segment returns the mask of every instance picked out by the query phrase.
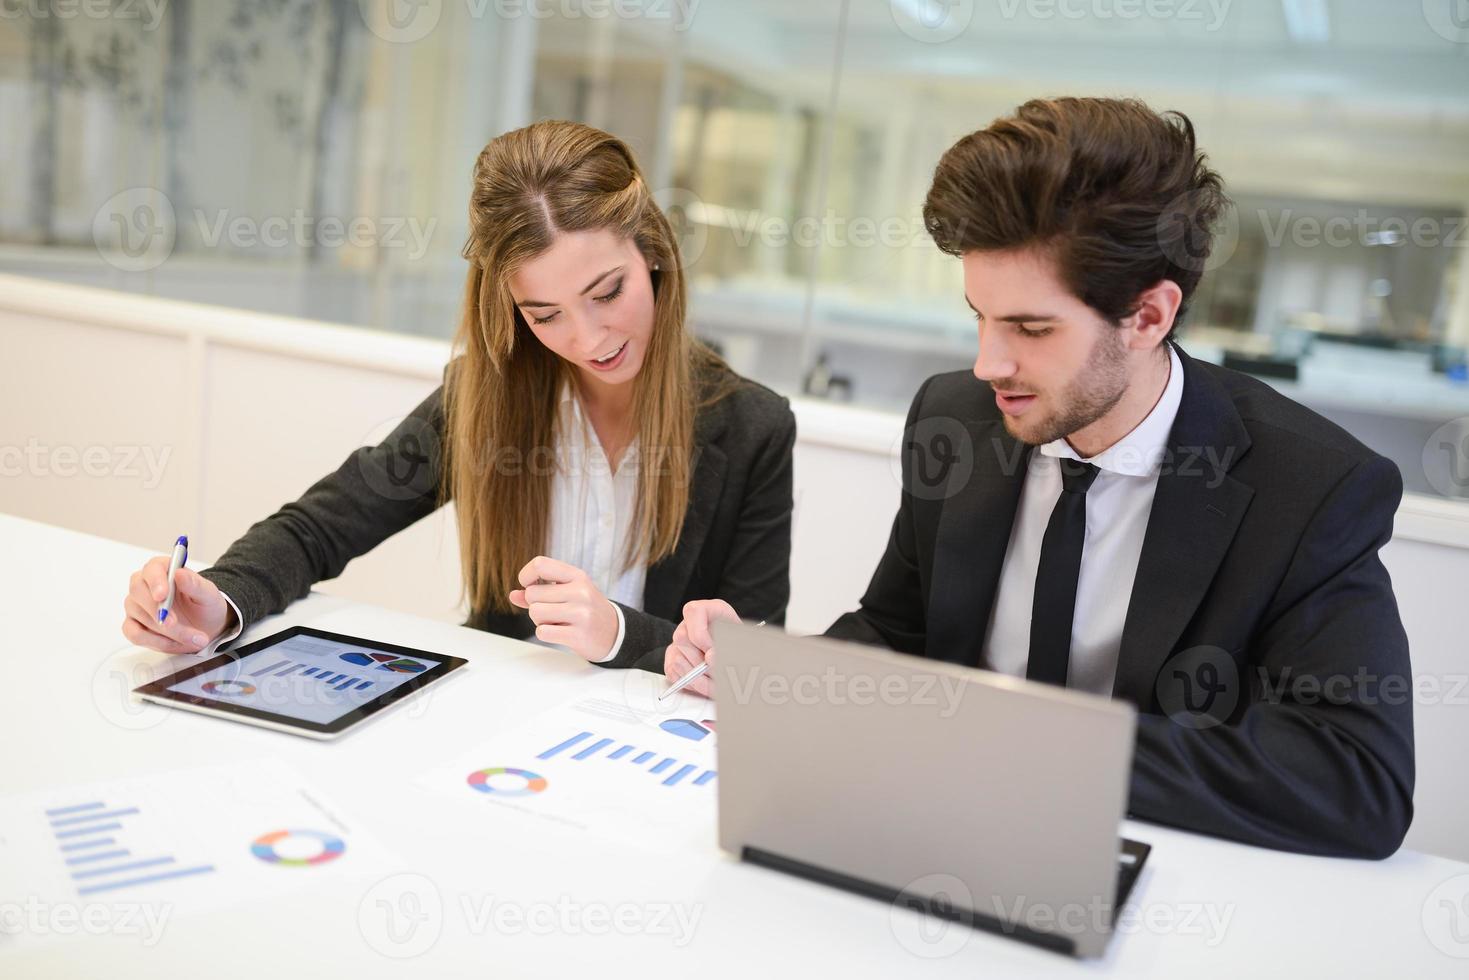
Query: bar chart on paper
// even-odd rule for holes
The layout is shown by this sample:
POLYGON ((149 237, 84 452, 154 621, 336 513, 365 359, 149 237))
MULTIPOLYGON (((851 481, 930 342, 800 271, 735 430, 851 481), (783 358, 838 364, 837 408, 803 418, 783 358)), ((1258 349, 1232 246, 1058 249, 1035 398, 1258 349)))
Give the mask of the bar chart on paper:
MULTIPOLYGON (((379 845, 332 808, 288 766, 273 760, 253 760, 0 797, 0 897, 25 895, 49 907, 125 902, 169 903, 188 911, 275 896, 320 876, 339 874, 346 868, 369 874, 388 863, 379 845)), ((18 941, 46 938, 21 934, 18 941)))
POLYGON ((79 896, 121 891, 155 882, 215 872, 213 863, 182 860, 170 853, 153 853, 148 847, 136 848, 131 844, 138 825, 148 820, 142 808, 135 806, 113 806, 103 799, 44 809, 44 813, 53 834, 57 854, 79 896))
POLYGON ((522 727, 489 740, 449 764, 426 773, 419 782, 470 805, 492 806, 496 815, 511 819, 542 819, 564 829, 570 827, 655 847, 674 847, 691 838, 713 838, 717 783, 712 718, 656 718, 608 700, 581 699, 553 708, 522 727))
POLYGON ((613 762, 624 760, 642 774, 659 777, 660 786, 676 786, 688 779, 688 786, 704 786, 716 777, 716 770, 702 767, 697 763, 688 762, 654 749, 644 749, 629 743, 621 743, 615 738, 598 736, 592 732, 582 731, 548 748, 535 757, 540 760, 552 759, 565 753, 566 757, 574 761, 597 759, 613 762))

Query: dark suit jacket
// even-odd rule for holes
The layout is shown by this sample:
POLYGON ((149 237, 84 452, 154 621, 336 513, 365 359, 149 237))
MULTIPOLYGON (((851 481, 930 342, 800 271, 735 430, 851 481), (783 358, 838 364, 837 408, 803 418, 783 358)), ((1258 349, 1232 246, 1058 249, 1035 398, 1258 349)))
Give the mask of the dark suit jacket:
MULTIPOLYGON (((1384 857, 1397 850, 1411 821, 1414 769, 1409 652, 1391 584, 1377 551, 1389 539, 1403 484, 1396 468, 1334 425, 1248 376, 1192 359, 1179 350, 1186 383, 1149 519, 1121 641, 1113 697, 1132 702, 1140 711, 1128 810, 1134 816, 1263 846, 1318 854, 1384 857)), ((904 492, 887 549, 857 610, 840 618, 826 634, 970 666, 983 666, 982 647, 1030 453, 1005 430, 990 387, 964 371, 929 378, 912 404, 903 451, 904 492)))
MULTIPOLYGON (((758 618, 783 623, 788 601, 792 503, 792 456, 796 425, 787 399, 742 378, 735 390, 697 413, 693 486, 680 542, 673 555, 648 567, 642 612, 621 604, 627 629, 618 656, 603 666, 638 667, 662 673, 664 653, 686 601, 717 596, 758 618)), ((337 470, 310 487, 303 496, 248 529, 203 576, 220 587, 238 605, 246 626, 306 596, 314 583, 339 576, 349 561, 434 511, 441 446, 445 429, 442 386, 420 404, 379 446, 356 449, 337 470)), ((517 638, 533 636, 534 625, 527 614, 472 610, 465 625, 517 638)), ((717 379, 700 378, 701 393, 717 379)))

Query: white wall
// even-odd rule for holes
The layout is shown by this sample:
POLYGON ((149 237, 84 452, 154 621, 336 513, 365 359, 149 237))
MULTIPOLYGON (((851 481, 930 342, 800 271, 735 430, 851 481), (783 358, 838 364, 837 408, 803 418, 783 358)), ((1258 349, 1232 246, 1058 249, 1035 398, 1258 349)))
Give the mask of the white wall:
MULTIPOLYGON (((253 523, 293 499, 360 445, 375 443, 439 383, 447 343, 0 275, 0 454, 0 511, 165 551, 179 533, 190 534, 193 555, 210 562, 253 523)), ((1384 553, 1411 638, 1415 675, 1436 685, 1417 700, 1418 812, 1408 846, 1469 860, 1469 793, 1462 762, 1469 737, 1469 656, 1463 641, 1461 606, 1469 576, 1469 504, 1409 496, 1398 514, 1395 537, 1384 553)), ((816 402, 799 402, 790 629, 817 632, 856 603, 885 543, 900 491, 892 461, 902 417, 816 402)), ((353 562, 341 578, 320 585, 322 591, 454 622, 463 621, 452 506, 426 519, 353 562)), ((126 582, 118 582, 119 624, 126 582)))

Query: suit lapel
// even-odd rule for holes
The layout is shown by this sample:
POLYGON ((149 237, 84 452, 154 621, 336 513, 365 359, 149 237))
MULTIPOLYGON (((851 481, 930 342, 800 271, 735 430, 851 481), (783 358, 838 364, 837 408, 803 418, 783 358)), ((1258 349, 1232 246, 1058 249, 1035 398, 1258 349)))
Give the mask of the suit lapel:
POLYGON ((679 621, 683 599, 717 510, 727 470, 727 455, 714 441, 724 427, 723 405, 716 405, 713 411, 700 416, 697 423, 694 473, 688 509, 678 546, 673 554, 648 568, 645 581, 643 609, 650 613, 679 621))
POLYGON ((1186 384, 1153 501, 1120 646, 1113 696, 1131 701, 1146 710, 1153 700, 1156 676, 1203 599, 1253 497, 1253 489, 1227 474, 1250 447, 1250 438, 1229 397, 1217 381, 1179 350, 1186 384))
POLYGON ((974 449, 974 467, 967 479, 959 479, 942 506, 936 539, 928 612, 927 657, 973 666, 982 666, 983 643, 1028 464, 1031 449, 1010 436, 1000 420, 965 423, 974 449))

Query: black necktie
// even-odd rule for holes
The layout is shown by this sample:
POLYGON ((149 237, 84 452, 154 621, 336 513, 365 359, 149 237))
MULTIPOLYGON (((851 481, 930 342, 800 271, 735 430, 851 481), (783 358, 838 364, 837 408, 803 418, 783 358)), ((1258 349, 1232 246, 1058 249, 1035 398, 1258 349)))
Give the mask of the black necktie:
POLYGON ((1065 687, 1067 680, 1077 586, 1086 530, 1086 494, 1099 472, 1097 466, 1076 460, 1060 458, 1063 489, 1053 510, 1044 536, 1035 585, 1026 678, 1065 687))

